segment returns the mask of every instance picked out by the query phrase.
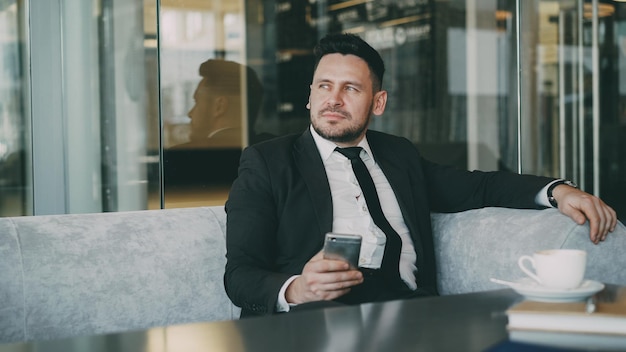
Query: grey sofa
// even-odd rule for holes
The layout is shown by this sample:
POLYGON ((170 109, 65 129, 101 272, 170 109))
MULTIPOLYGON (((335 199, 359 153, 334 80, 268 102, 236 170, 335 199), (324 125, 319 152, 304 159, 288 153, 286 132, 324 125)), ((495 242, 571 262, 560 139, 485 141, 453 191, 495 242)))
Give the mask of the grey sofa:
MULTIPOLYGON (((223 207, 200 207, 196 208, 110 213, 0 218, 0 343, 60 338, 70 336, 116 332, 192 322, 237 319, 239 311, 224 294, 222 277, 225 263, 225 215, 223 207)), ((488 281, 490 277, 513 280, 523 276, 515 264, 518 257, 538 249, 555 248, 580 248, 589 251, 588 277, 610 283, 626 284, 625 260, 622 254, 626 244, 626 229, 623 225, 603 243, 597 246, 588 241, 588 226, 579 226, 553 209, 540 211, 487 208, 454 214, 432 214, 438 265, 440 291, 443 295, 502 288, 488 281)))

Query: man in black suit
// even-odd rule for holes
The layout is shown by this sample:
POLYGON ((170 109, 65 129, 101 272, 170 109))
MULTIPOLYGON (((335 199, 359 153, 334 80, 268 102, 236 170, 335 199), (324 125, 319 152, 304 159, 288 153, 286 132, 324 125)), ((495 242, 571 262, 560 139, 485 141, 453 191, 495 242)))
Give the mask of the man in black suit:
POLYGON ((559 209, 579 223, 590 222, 590 237, 593 242, 601 241, 616 225, 616 213, 599 199, 567 184, 563 180, 504 172, 472 172, 434 164, 422 158, 412 143, 406 139, 368 130, 371 115, 383 115, 388 95, 382 88, 384 65, 380 55, 356 35, 340 34, 326 36, 315 48, 317 60, 307 107, 310 111, 311 127, 302 134, 283 137, 249 147, 242 154, 238 177, 232 187, 227 204, 227 261, 225 277, 226 291, 233 302, 242 308, 242 317, 288 311, 333 302, 348 304, 416 297, 437 294, 434 253, 430 219, 430 212, 455 212, 489 206, 520 208, 543 208, 558 203, 559 209), (344 261, 324 259, 321 251, 326 233, 357 233, 363 236, 359 269, 350 268, 344 261), (385 217, 400 242, 395 242, 375 218, 369 197, 364 197, 365 188, 342 150, 335 147, 363 147, 357 153, 371 175, 385 217), (390 260, 397 271, 394 278, 382 270, 390 260), (394 243, 399 243, 395 261, 385 252, 394 243))

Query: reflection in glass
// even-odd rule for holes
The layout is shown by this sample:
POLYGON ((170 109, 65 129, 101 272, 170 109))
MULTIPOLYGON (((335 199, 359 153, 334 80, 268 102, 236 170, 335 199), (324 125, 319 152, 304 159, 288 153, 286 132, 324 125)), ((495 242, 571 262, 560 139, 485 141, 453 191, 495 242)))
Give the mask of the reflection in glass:
POLYGON ((148 102, 152 102, 146 93, 146 82, 151 82, 146 78, 153 74, 146 65, 149 54, 146 50, 146 39, 144 21, 145 13, 143 1, 101 0, 101 15, 99 21, 100 99, 100 116, 102 171, 103 211, 119 211, 148 209, 148 184, 147 175, 151 164, 157 161, 149 154, 150 144, 154 140, 153 135, 158 135, 158 129, 151 130, 150 127, 156 127, 148 113, 148 102))
POLYGON ((27 200, 26 138, 27 134, 25 110, 23 98, 27 89, 24 85, 27 80, 21 67, 25 40, 23 33, 20 29, 21 24, 21 12, 16 1, 0 1, 0 216, 10 216, 27 215, 31 213, 27 200))
POLYGON ((170 143, 177 137, 182 140, 164 150, 164 180, 166 201, 169 205, 169 195, 175 196, 185 191, 198 192, 212 198, 205 190, 218 187, 228 190, 237 175, 239 160, 246 136, 244 127, 246 123, 254 123, 264 93, 259 80, 253 70, 236 62, 219 59, 210 59, 200 64, 199 71, 200 80, 193 92, 193 106, 187 114, 191 122, 178 127, 187 133, 170 134, 170 143))
POLYGON ((616 210, 622 221, 626 215, 626 155, 621 151, 626 150, 626 124, 623 101, 626 90, 621 88, 624 84, 624 61, 623 39, 626 35, 625 18, 626 4, 617 2, 596 2, 572 0, 555 1, 539 1, 536 8, 522 1, 522 14, 537 24, 539 34, 527 39, 536 54, 536 62, 528 59, 524 64, 525 76, 535 81, 526 93, 528 105, 524 105, 526 128, 521 131, 529 143, 523 144, 523 151, 528 157, 523 164, 525 171, 574 180, 582 189, 599 196, 616 210))
POLYGON ((299 1, 95 0, 91 1, 29 2, 30 12, 25 14, 22 1, 0 0, 0 216, 32 214, 35 203, 52 202, 70 212, 109 211, 224 204, 242 148, 273 136, 301 132, 310 124, 306 106, 313 69, 312 47, 325 33, 345 31, 359 34, 382 53, 387 65, 384 87, 389 93, 388 109, 383 117, 374 119, 371 128, 406 137, 417 144, 424 156, 438 162, 471 169, 518 171, 573 179, 587 191, 597 193, 624 217, 626 213, 626 87, 626 2, 577 0, 355 1, 323 0, 299 1), (218 92, 214 86, 201 84, 216 79, 214 74, 203 74, 205 61, 237 64, 239 76, 219 86, 233 88, 230 93, 218 92), (227 100, 233 121, 220 125, 195 116, 223 111, 227 100), (38 185, 42 178, 62 187, 53 197, 38 185), (41 12, 59 32, 49 34, 45 23, 28 17, 41 12), (39 101, 50 92, 62 95, 54 108, 39 101), (37 164, 54 148, 54 170, 37 164), (53 129, 39 127, 54 114, 53 129), (48 44, 47 50, 30 42, 34 37, 48 44), (47 40, 53 34, 60 45, 47 40))
POLYGON ((256 73, 245 65, 243 46, 245 35, 243 28, 243 10, 239 2, 214 1, 205 3, 178 1, 164 2, 160 10, 160 32, 162 41, 160 47, 161 113, 163 124, 163 179, 165 207, 177 207, 224 204, 230 185, 236 176, 240 152, 248 143, 248 125, 254 123, 263 95, 261 85, 256 73))

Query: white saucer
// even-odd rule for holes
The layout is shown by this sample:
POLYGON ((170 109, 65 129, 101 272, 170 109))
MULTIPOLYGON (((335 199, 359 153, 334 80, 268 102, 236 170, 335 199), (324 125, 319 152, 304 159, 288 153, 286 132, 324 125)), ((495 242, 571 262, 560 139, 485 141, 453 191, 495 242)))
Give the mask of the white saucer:
POLYGON ((600 291, 605 287, 602 283, 592 280, 585 280, 579 287, 571 289, 561 289, 549 288, 542 286, 535 281, 529 278, 523 278, 516 281, 516 285, 510 285, 510 287, 518 293, 522 295, 528 300, 546 302, 571 302, 582 301, 594 294, 600 291))

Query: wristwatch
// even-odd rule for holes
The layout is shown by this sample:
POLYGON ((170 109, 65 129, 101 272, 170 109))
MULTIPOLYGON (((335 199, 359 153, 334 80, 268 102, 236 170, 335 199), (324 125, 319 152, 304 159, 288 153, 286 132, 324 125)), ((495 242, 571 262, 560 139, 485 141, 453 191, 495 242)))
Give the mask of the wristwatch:
POLYGON ((553 195, 553 191, 556 186, 564 184, 575 188, 579 188, 578 187, 574 182, 567 180, 559 180, 551 184, 547 190, 547 194, 549 203, 555 208, 558 208, 558 204, 556 200, 553 195))

